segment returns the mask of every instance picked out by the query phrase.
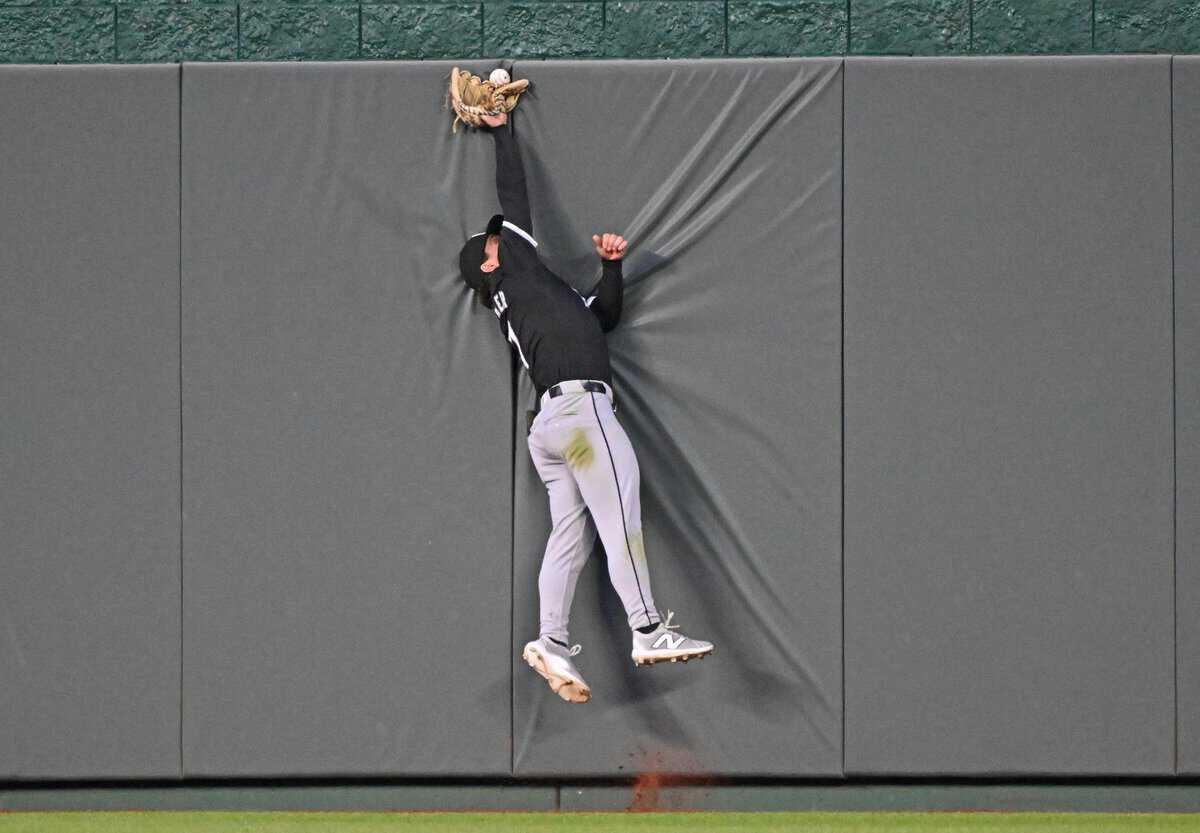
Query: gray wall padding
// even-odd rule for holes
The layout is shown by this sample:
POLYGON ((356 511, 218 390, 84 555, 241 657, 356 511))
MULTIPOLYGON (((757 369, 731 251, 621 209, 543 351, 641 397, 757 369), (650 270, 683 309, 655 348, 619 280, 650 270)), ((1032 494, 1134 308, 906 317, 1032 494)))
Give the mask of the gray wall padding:
POLYGON ((1171 773, 1173 765, 1172 495, 1169 61, 1167 57, 1050 59, 854 59, 846 63, 845 407, 846 770, 848 774, 1171 773))
POLYGON ((1174 192, 1176 451, 1177 512, 1176 525, 1178 657, 1178 771, 1200 775, 1200 614, 1200 497, 1200 56, 1174 57, 1173 74, 1174 192))
POLYGON ((452 134, 442 100, 450 64, 357 63, 185 64, 183 129, 184 465, 184 767, 186 775, 503 774, 510 771, 511 368, 491 312, 471 302, 457 275, 457 251, 468 231, 496 210, 490 147, 473 137, 452 134))
POLYGON ((522 370, 518 395, 514 543, 514 757, 518 776, 621 775, 649 769, 737 774, 837 774, 841 767, 839 301, 840 297, 841 61, 518 62, 517 76, 531 78, 535 91, 514 117, 530 173, 535 232, 547 261, 581 290, 600 275, 589 235, 608 229, 629 237, 624 318, 610 336, 619 417, 638 454, 646 548, 655 596, 664 615, 670 607, 686 633, 715 641, 716 655, 700 664, 634 669, 624 614, 608 580, 599 544, 581 578, 572 613, 571 639, 584 645, 577 662, 593 688, 593 700, 582 708, 562 702, 518 657, 524 642, 538 635, 537 574, 549 526, 547 498, 525 446, 525 409, 533 403, 533 389, 522 370))
POLYGON ((165 777, 179 773, 179 637, 180 569, 179 455, 178 66, 12 66, 0 71, 0 420, 0 778, 165 777))
POLYGON ((598 546, 579 584, 572 627, 595 698, 584 708, 563 704, 518 658, 537 630, 537 572, 549 524, 546 497, 525 448, 525 413, 534 395, 488 311, 471 302, 456 273, 459 242, 496 209, 491 140, 451 131, 442 98, 449 62, 184 64, 164 66, 0 66, 0 757, 0 778, 407 775, 613 776, 652 770, 728 775, 840 775, 844 761, 846 775, 1160 774, 1174 771, 1177 704, 1179 771, 1200 775, 1200 283, 1200 57, 1130 57, 1037 58, 528 62, 515 70, 535 83, 517 114, 542 253, 581 290, 598 276, 589 234, 612 229, 632 239, 624 319, 611 336, 620 418, 639 455, 647 549, 658 603, 718 651, 701 665, 633 668, 627 628, 598 546), (845 443, 844 610, 841 463, 845 443))

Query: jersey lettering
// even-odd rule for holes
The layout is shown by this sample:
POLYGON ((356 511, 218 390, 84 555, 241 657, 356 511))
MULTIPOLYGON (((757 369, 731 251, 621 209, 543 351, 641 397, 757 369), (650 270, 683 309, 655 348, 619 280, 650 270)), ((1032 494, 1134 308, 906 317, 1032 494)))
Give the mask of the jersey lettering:
POLYGON ((503 313, 508 307, 508 303, 502 290, 497 292, 493 296, 493 308, 497 317, 501 317, 503 313))

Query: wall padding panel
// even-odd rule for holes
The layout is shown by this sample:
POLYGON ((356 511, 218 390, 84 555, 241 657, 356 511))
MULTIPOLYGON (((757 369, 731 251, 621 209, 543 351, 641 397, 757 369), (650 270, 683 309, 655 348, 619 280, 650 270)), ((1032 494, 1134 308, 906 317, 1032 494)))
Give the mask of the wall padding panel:
POLYGON ((845 415, 846 774, 1170 773, 1173 767, 1172 474, 1169 58, 1045 58, 1041 59, 854 59, 846 62, 845 415))
POLYGON ((600 275, 589 235, 606 230, 625 233, 632 247, 625 269, 625 307, 620 325, 609 334, 619 418, 639 458, 644 540, 655 597, 663 616, 672 608, 685 633, 714 641, 717 652, 704 663, 635 669, 624 611, 609 583, 599 543, 578 582, 570 638, 584 647, 577 660, 594 693, 584 708, 562 702, 518 657, 523 643, 538 636, 537 574, 550 525, 547 497, 525 447, 526 412, 535 396, 525 371, 519 374, 516 462, 514 598, 514 754, 517 775, 618 775, 649 770, 741 774, 837 774, 841 767, 840 418, 840 349, 841 61, 834 60, 518 63, 517 74, 532 79, 534 94, 515 115, 515 129, 525 151, 539 251, 564 278, 585 291, 600 275))
POLYGON ((1178 56, 1173 59, 1174 218, 1175 264, 1175 343, 1177 507, 1178 697, 1178 763, 1180 773, 1200 774, 1200 615, 1196 614, 1200 607, 1200 56, 1178 56))
POLYGON ((180 454, 179 399, 179 68, 175 66, 9 66, 0 73, 0 484, 0 778, 169 777, 179 773, 180 454))
POLYGON ((457 253, 471 221, 496 209, 491 149, 472 136, 453 135, 442 102, 449 63, 185 64, 183 132, 184 462, 184 768, 187 775, 504 774, 510 771, 511 368, 489 311, 471 302, 457 274, 457 253))

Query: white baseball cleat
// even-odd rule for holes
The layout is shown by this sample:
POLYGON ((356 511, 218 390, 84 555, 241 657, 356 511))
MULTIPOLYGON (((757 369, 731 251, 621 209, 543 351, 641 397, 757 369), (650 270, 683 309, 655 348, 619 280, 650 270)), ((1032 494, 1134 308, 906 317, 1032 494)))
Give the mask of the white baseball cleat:
POLYGON ((522 656, 531 667, 546 680, 552 690, 565 700, 572 703, 586 703, 590 698, 590 688, 570 659, 581 651, 581 645, 575 645, 569 649, 556 643, 544 636, 525 645, 522 656))
POLYGON ((684 662, 694 658, 702 658, 712 653, 714 649, 713 644, 707 641, 692 639, 680 633, 671 633, 680 626, 672 624, 673 611, 668 611, 668 617, 654 630, 646 635, 633 630, 633 647, 631 655, 636 665, 647 665, 665 661, 675 662, 679 661, 684 662))

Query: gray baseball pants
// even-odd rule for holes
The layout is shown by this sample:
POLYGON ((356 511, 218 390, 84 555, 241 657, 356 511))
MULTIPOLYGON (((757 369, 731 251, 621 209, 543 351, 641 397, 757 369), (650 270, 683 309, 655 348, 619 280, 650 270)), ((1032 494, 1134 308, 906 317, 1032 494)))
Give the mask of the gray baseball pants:
POLYGON ((652 596, 642 535, 639 492, 640 471, 632 445, 614 413, 611 387, 603 393, 575 390, 577 380, 561 383, 568 392, 556 397, 543 396, 542 407, 531 426, 527 444, 534 464, 548 492, 552 523, 539 575, 540 633, 567 643, 569 614, 577 580, 599 533, 606 553, 610 580, 624 606, 631 629, 660 621, 652 596))

